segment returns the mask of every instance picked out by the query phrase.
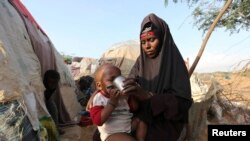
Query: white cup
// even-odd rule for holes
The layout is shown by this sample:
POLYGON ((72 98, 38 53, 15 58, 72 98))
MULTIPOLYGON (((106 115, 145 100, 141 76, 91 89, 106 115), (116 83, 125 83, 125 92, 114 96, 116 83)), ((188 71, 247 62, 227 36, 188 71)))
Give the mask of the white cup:
POLYGON ((114 86, 117 87, 121 92, 124 88, 123 85, 124 83, 123 82, 125 79, 125 77, 121 76, 117 76, 113 81, 114 86))

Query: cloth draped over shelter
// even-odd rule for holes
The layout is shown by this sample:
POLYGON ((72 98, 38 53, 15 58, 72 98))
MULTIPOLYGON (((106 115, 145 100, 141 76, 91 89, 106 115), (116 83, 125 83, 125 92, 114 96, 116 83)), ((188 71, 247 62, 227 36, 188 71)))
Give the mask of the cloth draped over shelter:
POLYGON ((34 53, 33 47, 30 42, 30 39, 25 26, 19 14, 13 6, 6 0, 0 2, 0 59, 1 66, 0 73, 0 85, 1 97, 0 101, 5 102, 13 100, 17 100, 24 101, 24 111, 27 111, 27 114, 35 130, 39 128, 38 114, 46 114, 47 112, 45 105, 39 105, 40 103, 44 103, 42 98, 38 97, 42 97, 44 88, 43 87, 41 76, 41 70, 38 58, 34 53), (28 100, 26 95, 30 96, 28 100), (37 109, 37 112, 34 112, 34 109, 37 109), (33 107, 29 107, 32 105, 33 107))
POLYGON ((37 131, 41 129, 41 121, 38 121, 45 116, 50 116, 46 108, 44 101, 44 89, 42 78, 45 71, 49 69, 57 69, 61 77, 58 96, 58 106, 62 109, 60 115, 61 119, 60 122, 64 123, 72 121, 74 116, 76 116, 80 110, 80 105, 77 101, 74 91, 75 87, 74 81, 66 65, 64 64, 62 56, 57 52, 49 38, 36 22, 33 17, 30 18, 31 14, 25 8, 19 0, 1 0, 0 3, 0 67, 1 65, 0 74, 0 108, 3 108, 7 104, 17 100, 19 103, 24 115, 28 117, 28 120, 31 124, 33 129, 37 131), (73 112, 68 110, 74 106, 75 106, 73 112), (69 91, 60 91, 66 88, 71 90, 69 91), (68 101, 66 96, 73 97, 68 101), (65 106, 65 101, 67 101, 67 105, 72 107, 65 106))
POLYGON ((78 58, 80 57, 77 57, 73 58, 73 60, 71 66, 70 64, 70 69, 71 73, 73 76, 74 80, 79 80, 80 78, 80 77, 88 75, 92 75, 94 73, 97 63, 98 60, 93 58, 84 57, 78 58))
POLYGON ((104 52, 102 56, 99 60, 99 65, 103 64, 104 63, 110 63, 120 68, 123 75, 127 77, 137 58, 139 56, 140 50, 139 42, 134 40, 128 40, 130 41, 121 42, 113 45, 111 48, 104 52))
MULTIPOLYGON (((41 66, 41 76, 43 76, 45 72, 46 71, 50 69, 58 70, 56 63, 56 60, 54 52, 56 52, 51 41, 32 16, 22 3, 18 0, 12 0, 11 3, 16 7, 20 14, 26 26, 34 51, 38 58, 41 66)), ((63 124, 71 121, 69 114, 67 111, 62 99, 61 92, 57 91, 55 100, 56 100, 57 105, 59 113, 59 122, 63 124)))

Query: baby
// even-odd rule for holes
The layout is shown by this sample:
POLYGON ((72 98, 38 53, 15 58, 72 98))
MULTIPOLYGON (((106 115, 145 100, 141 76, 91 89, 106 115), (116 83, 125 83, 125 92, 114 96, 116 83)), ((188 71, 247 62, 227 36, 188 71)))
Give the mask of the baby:
MULTIPOLYGON (((131 99, 132 97, 128 98, 128 96, 122 95, 121 91, 120 91, 113 85, 113 81, 116 77, 121 75, 121 70, 115 66, 110 64, 104 64, 98 68, 95 74, 95 78, 97 91, 93 99, 93 104, 90 110, 90 114, 94 124, 96 124, 100 133, 102 141, 137 141, 131 136, 131 132, 136 129, 136 137, 138 141, 144 141, 146 133, 147 127, 145 123, 136 118, 133 118, 133 114, 130 112, 131 110, 129 105, 136 105, 135 100, 131 99)), ((132 106, 135 107, 137 106, 132 106)))

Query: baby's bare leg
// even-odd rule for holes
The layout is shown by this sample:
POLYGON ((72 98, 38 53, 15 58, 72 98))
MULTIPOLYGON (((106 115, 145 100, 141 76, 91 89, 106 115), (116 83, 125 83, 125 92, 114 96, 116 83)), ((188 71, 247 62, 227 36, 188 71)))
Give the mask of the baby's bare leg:
POLYGON ((128 134, 124 133, 116 133, 111 135, 105 140, 108 141, 137 141, 135 139, 128 134))

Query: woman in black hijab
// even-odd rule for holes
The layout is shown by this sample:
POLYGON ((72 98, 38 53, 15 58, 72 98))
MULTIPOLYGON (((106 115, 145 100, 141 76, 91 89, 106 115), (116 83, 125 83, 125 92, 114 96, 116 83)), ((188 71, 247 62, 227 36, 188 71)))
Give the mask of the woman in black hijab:
POLYGON ((125 82, 124 86, 126 87, 124 94, 134 95, 140 103, 140 111, 136 114, 140 119, 147 123, 148 127, 147 132, 146 141, 175 141, 179 138, 182 131, 188 120, 188 113, 189 109, 192 104, 191 91, 190 83, 187 69, 184 61, 179 51, 174 42, 167 24, 166 22, 154 14, 150 14, 144 18, 141 25, 140 38, 141 44, 140 55, 131 71, 130 76, 125 82))

